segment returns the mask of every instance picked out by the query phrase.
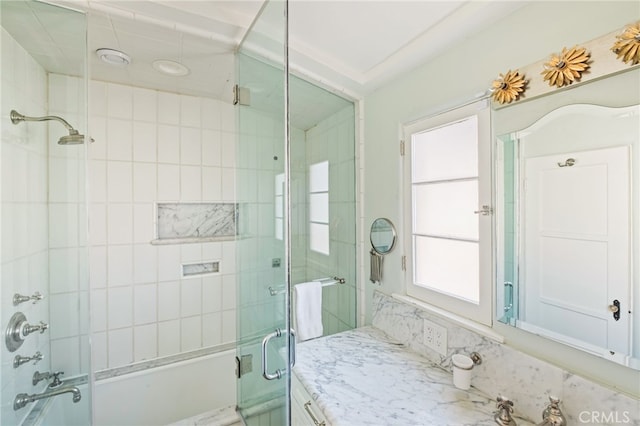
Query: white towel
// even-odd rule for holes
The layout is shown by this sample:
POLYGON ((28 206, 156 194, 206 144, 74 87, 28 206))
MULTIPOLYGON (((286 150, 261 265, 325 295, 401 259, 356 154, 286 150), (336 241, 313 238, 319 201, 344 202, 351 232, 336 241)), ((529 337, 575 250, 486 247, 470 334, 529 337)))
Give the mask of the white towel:
POLYGON ((294 288, 296 299, 295 301, 296 305, 296 330, 298 341, 303 341, 317 337, 323 336, 322 313, 322 286, 321 282, 305 282, 307 283, 296 284, 294 288))

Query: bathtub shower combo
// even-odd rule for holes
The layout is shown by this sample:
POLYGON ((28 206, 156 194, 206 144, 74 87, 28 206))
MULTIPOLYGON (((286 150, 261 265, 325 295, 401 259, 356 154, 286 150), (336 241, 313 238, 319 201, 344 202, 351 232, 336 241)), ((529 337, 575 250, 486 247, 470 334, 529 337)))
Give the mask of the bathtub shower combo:
MULTIPOLYGON (((210 39, 195 31, 133 21, 107 6, 84 13, 37 1, 1 1, 2 84, 1 123, 2 192, 1 253, 2 300, 0 312, 5 333, 2 359, 0 424, 5 425, 67 425, 170 424, 205 412, 236 408, 246 424, 286 424, 289 416, 289 379, 295 351, 294 286, 302 283, 315 289, 310 302, 315 308, 313 335, 330 335, 356 327, 355 103, 290 74, 286 54, 285 1, 268 1, 237 50, 224 57, 210 39), (86 35, 106 22, 114 28, 146 28, 150 36, 162 33, 167 46, 175 42, 200 52, 197 58, 212 67, 225 67, 236 76, 225 83, 208 81, 189 85, 198 72, 174 73, 164 85, 131 77, 126 67, 148 60, 120 55, 107 64, 93 53, 107 41, 86 35), (224 85, 219 97, 209 88, 224 85), (321 108, 306 108, 311 99, 321 108)), ((166 61, 153 67, 171 71, 177 66, 166 61)))

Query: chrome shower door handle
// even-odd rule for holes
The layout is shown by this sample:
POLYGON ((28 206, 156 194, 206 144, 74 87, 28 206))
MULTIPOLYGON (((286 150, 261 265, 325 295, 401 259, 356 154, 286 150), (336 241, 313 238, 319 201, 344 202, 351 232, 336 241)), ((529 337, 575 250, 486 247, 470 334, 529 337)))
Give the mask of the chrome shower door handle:
MULTIPOLYGON (((269 380, 280 379, 286 374, 286 370, 280 369, 276 369, 276 371, 272 373, 269 372, 267 350, 269 341, 276 337, 281 337, 283 334, 282 330, 278 328, 273 332, 269 334, 263 339, 261 347, 261 356, 262 374, 265 379, 269 380)), ((289 347, 291 364, 290 365, 291 369, 295 364, 295 331, 290 328, 290 334, 292 338, 289 347)))

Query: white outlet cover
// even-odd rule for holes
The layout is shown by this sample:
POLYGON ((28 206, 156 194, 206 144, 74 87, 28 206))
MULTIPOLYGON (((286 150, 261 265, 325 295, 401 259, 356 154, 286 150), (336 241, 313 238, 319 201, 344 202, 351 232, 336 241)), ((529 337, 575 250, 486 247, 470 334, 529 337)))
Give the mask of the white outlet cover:
POLYGON ((424 345, 441 355, 447 357, 447 329, 444 327, 425 319, 423 321, 423 341, 424 345))

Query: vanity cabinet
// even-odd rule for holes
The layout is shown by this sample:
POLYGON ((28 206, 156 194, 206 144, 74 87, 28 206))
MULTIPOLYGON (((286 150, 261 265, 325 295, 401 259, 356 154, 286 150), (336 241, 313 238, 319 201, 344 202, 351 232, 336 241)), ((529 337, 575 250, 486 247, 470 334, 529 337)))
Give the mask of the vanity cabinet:
POLYGON ((306 390, 295 374, 293 374, 291 383, 292 389, 291 408, 292 424, 296 426, 331 426, 324 416, 323 413, 317 404, 306 390))

